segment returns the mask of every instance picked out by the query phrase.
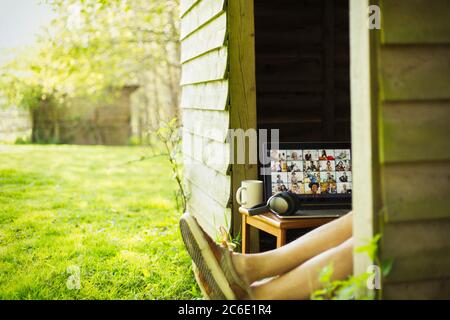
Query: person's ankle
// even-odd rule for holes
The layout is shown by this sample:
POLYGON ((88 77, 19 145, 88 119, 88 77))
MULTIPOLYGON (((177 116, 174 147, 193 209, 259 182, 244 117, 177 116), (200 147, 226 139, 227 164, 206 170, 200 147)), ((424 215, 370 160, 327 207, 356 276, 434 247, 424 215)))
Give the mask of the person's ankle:
POLYGON ((232 256, 232 261, 235 269, 238 274, 242 280, 250 286, 252 282, 256 281, 255 280, 254 277, 254 273, 253 266, 248 263, 248 259, 243 255, 238 253, 233 253, 232 256))

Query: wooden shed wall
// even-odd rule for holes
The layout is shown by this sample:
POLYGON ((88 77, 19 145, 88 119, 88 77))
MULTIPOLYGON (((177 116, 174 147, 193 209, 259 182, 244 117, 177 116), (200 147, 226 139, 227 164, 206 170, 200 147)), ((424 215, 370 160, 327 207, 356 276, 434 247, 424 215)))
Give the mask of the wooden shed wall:
POLYGON ((450 298, 450 150, 449 146, 450 128, 450 2, 446 0, 381 0, 382 28, 376 50, 379 85, 380 155, 382 209, 380 217, 382 235, 381 260, 394 259, 394 267, 384 282, 384 298, 390 299, 401 298, 450 298))
POLYGON ((229 146, 226 142, 226 138, 230 120, 228 104, 229 98, 227 28, 226 0, 182 0, 180 5, 181 25, 181 84, 182 88, 181 101, 183 124, 183 152, 185 168, 185 180, 190 197, 188 203, 188 209, 198 220, 207 233, 215 238, 219 225, 230 226, 231 220, 231 211, 229 206, 231 187, 231 178, 229 172, 229 146))
MULTIPOLYGON (((232 163, 230 156, 231 146, 227 139, 228 129, 240 128, 244 130, 256 128, 256 100, 255 75, 253 1, 243 0, 182 0, 180 9, 181 21, 181 84, 182 88, 181 103, 183 122, 183 151, 185 167, 185 179, 190 197, 188 204, 188 209, 211 236, 216 237, 219 225, 230 229, 235 236, 240 233, 241 221, 237 203, 233 197, 242 180, 257 178, 257 164, 248 164, 248 158, 244 164, 232 163)), ((254 243, 257 244, 257 234, 253 234, 254 243)))

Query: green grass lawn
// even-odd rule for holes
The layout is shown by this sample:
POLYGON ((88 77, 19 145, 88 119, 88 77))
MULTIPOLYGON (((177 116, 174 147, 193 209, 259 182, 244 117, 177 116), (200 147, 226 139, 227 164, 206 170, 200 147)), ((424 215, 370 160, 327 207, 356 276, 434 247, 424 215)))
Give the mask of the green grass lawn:
POLYGON ((177 212, 173 195, 176 187, 173 181, 167 159, 161 157, 139 162, 126 163, 149 154, 148 149, 137 147, 60 146, 10 146, 0 145, 0 299, 185 299, 200 298, 200 291, 195 283, 190 260, 183 246, 178 227, 179 212, 177 212))

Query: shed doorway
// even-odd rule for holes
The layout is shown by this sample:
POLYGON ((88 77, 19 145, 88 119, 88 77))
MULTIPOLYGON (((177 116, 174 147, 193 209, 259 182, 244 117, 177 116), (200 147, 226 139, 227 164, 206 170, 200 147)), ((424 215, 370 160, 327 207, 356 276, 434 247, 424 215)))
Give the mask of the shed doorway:
MULTIPOLYGON (((254 2, 256 94, 257 129, 267 129, 270 137, 270 129, 279 129, 279 142, 351 142, 350 68, 349 19, 349 0, 286 0, 276 5, 271 0, 259 0, 254 2)), ((275 239, 264 233, 260 233, 259 252, 275 248, 275 239)), ((289 230, 287 237, 289 242, 308 231, 289 230)))
POLYGON ((272 0, 259 0, 254 2, 256 81, 257 123, 258 129, 280 129, 280 142, 350 141, 350 76, 349 19, 349 0, 285 0, 275 5, 272 0))

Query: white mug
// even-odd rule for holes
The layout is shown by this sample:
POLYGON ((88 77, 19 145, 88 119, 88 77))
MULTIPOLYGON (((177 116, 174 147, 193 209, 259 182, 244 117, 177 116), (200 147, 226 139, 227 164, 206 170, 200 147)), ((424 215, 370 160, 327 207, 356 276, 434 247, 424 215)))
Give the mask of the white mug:
POLYGON ((246 208, 250 208, 254 206, 263 202, 263 182, 259 180, 245 180, 241 182, 241 187, 239 187, 236 193, 236 199, 238 204, 246 208))

